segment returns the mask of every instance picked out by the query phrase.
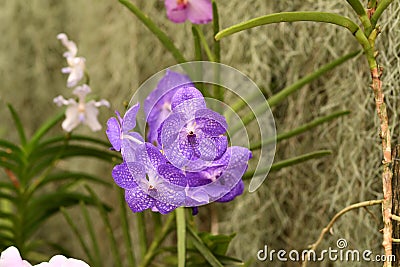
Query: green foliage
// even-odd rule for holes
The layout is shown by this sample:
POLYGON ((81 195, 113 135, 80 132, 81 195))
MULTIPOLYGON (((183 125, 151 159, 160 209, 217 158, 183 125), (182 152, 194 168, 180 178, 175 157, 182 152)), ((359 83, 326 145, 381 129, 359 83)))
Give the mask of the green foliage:
MULTIPOLYGON (((98 201, 92 195, 78 192, 76 186, 78 182, 83 181, 110 187, 110 183, 86 172, 64 171, 58 169, 57 165, 60 161, 76 157, 89 157, 111 162, 115 159, 116 155, 108 150, 108 144, 104 142, 90 137, 68 134, 50 137, 46 137, 47 133, 63 119, 63 114, 58 114, 46 122, 29 138, 26 135, 23 124, 14 108, 8 105, 13 120, 20 139, 20 144, 14 144, 6 140, 0 139, 0 164, 6 175, 0 179, 0 213, 5 216, 0 216, 0 251, 11 245, 17 246, 22 254, 33 255, 39 244, 44 243, 34 238, 35 234, 52 215, 58 213, 61 207, 72 207, 84 203, 88 205, 99 205, 98 201)), ((102 208, 106 211, 110 211, 110 208, 101 204, 102 208)))

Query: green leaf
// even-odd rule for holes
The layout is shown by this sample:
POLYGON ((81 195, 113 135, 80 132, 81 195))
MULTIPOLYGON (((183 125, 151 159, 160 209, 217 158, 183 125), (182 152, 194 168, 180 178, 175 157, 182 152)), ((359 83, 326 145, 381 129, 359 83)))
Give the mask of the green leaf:
MULTIPOLYGON (((37 197, 33 197, 27 204, 26 210, 24 215, 26 220, 23 226, 26 233, 27 237, 33 234, 43 222, 47 220, 51 216, 58 212, 61 207, 68 207, 78 205, 81 201, 87 204, 93 205, 98 203, 94 199, 86 195, 79 193, 71 192, 57 191, 53 193, 44 194, 37 197)), ((103 204, 104 210, 110 210, 110 208, 103 204)))
POLYGON ((235 25, 221 31, 216 35, 214 39, 219 40, 224 37, 228 36, 241 31, 264 25, 283 22, 311 21, 316 22, 321 22, 333 24, 343 27, 347 29, 354 35, 360 29, 358 25, 348 18, 342 16, 337 14, 325 12, 305 11, 298 11, 294 12, 284 12, 271 14, 252 19, 235 25))
POLYGON ((22 146, 24 146, 26 143, 26 135, 22 124, 20 118, 14 109, 11 104, 7 104, 9 110, 11 114, 17 130, 22 146))
POLYGON ((214 254, 223 255, 225 255, 228 249, 228 247, 231 241, 232 241, 236 234, 226 235, 221 235, 223 234, 218 235, 214 235, 210 233, 199 233, 199 236, 202 240, 207 246, 214 254))
POLYGON ((120 267, 122 267, 122 261, 119 251, 116 239, 109 218, 107 214, 107 210, 104 207, 104 206, 98 197, 95 193, 90 187, 86 186, 85 187, 86 189, 89 193, 94 201, 96 206, 100 213, 100 215, 105 225, 106 232, 108 237, 111 249, 111 253, 113 256, 115 266, 120 267))
POLYGON ((128 261, 129 265, 133 267, 137 265, 136 264, 135 256, 132 244, 131 233, 128 220, 127 213, 127 204, 125 200, 125 190, 121 188, 118 188, 119 196, 120 212, 121 226, 123 231, 123 235, 124 243, 126 248, 128 261))
POLYGON ((215 256, 211 251, 204 243, 201 238, 200 238, 192 227, 188 225, 187 227, 189 235, 193 243, 196 248, 202 255, 212 267, 223 267, 223 265, 215 256))
POLYGON ((300 126, 287 132, 282 133, 277 135, 276 138, 269 138, 262 141, 258 141, 250 144, 250 150, 255 150, 261 148, 261 145, 266 145, 271 144, 271 143, 276 141, 277 142, 287 139, 305 132, 322 124, 330 121, 341 116, 347 115, 350 114, 350 111, 338 111, 323 117, 318 118, 310 122, 300 126))
POLYGON ((352 52, 341 57, 329 63, 324 65, 317 70, 310 74, 309 74, 287 87, 286 87, 276 94, 272 96, 267 100, 270 107, 276 106, 278 104, 288 97, 288 96, 312 81, 318 78, 327 72, 360 54, 360 50, 352 52))
POLYGON ((243 176, 243 179, 249 179, 253 177, 254 175, 263 174, 269 172, 277 171, 283 168, 299 164, 312 159, 319 158, 332 154, 332 151, 328 150, 319 150, 314 152, 313 152, 294 157, 289 159, 283 160, 273 164, 271 168, 261 169, 256 172, 256 174, 254 170, 247 171, 243 176))
POLYGON ((102 180, 102 179, 86 173, 78 172, 59 172, 47 175, 44 179, 39 182, 36 189, 37 189, 48 184, 53 182, 68 181, 78 181, 82 180, 96 183, 101 184, 107 186, 112 186, 112 183, 102 180))
POLYGON ((157 37, 168 51, 170 51, 173 56, 178 63, 182 63, 186 62, 186 60, 183 56, 179 50, 174 44, 170 38, 146 15, 131 2, 128 0, 119 0, 119 2, 129 9, 153 34, 157 37))
POLYGON ((370 20, 372 25, 372 28, 375 28, 378 21, 382 14, 393 1, 394 0, 381 0, 380 2, 379 0, 378 6, 377 6, 375 11, 370 20))
POLYGON ((89 260, 91 265, 95 264, 96 262, 90 250, 88 245, 86 243, 83 238, 83 236, 78 227, 74 222, 74 221, 70 215, 68 213, 64 207, 61 207, 60 210, 64 217, 74 234, 78 239, 78 241, 89 260))
POLYGON ((39 147, 43 147, 55 144, 61 142, 61 143, 77 141, 81 141, 88 142, 88 143, 102 146, 108 149, 111 146, 109 142, 104 141, 100 139, 93 138, 88 136, 72 134, 67 134, 65 135, 58 136, 51 138, 50 138, 40 143, 39 147))
POLYGON ((22 150, 16 145, 10 142, 3 139, 0 139, 0 147, 5 147, 3 148, 10 149, 12 151, 19 151, 17 152, 22 153, 22 150))
POLYGON ((58 114, 57 115, 46 122, 35 132, 29 143, 30 149, 32 149, 40 140, 48 131, 64 118, 64 112, 58 114))

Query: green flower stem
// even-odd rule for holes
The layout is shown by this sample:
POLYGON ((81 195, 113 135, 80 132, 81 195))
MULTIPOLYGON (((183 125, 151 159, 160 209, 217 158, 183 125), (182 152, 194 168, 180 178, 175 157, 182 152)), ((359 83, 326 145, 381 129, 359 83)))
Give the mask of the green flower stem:
MULTIPOLYGON (((217 4, 215 0, 212 0, 213 14, 213 26, 214 36, 218 33, 220 29, 219 18, 219 14, 217 4)), ((216 62, 218 62, 219 63, 221 59, 220 48, 220 41, 214 39, 214 53, 216 62)))
POLYGON ((355 12, 356 12, 359 17, 361 22, 363 26, 367 36, 368 36, 372 29, 372 27, 370 19, 369 19, 365 9, 359 0, 347 0, 347 1, 355 12))
POLYGON ((192 29, 191 27, 193 37, 194 45, 194 51, 195 55, 194 59, 197 61, 201 61, 202 59, 202 55, 201 46, 200 37, 196 29, 195 25, 192 25, 192 29))
POLYGON ((138 231, 139 244, 141 259, 145 259, 144 258, 147 252, 147 243, 146 226, 143 212, 139 212, 141 213, 136 213, 136 218, 138 231))
POLYGON ((184 267, 185 265, 186 253, 186 226, 185 209, 182 207, 180 207, 176 209, 176 217, 177 237, 177 241, 178 261, 178 267, 184 267))
POLYGON ((394 1, 392 0, 381 0, 380 2, 379 0, 378 6, 377 6, 375 11, 371 18, 371 23, 373 28, 374 26, 374 29, 377 23, 377 22, 386 8, 394 1))
POLYGON ((193 25, 194 30, 197 32, 197 35, 200 39, 200 41, 209 60, 210 61, 215 62, 215 58, 213 53, 212 53, 210 48, 205 37, 203 32, 198 25, 193 25))
POLYGON ((210 250, 204 243, 200 237, 197 234, 193 228, 189 225, 187 225, 188 232, 190 237, 193 244, 196 248, 203 256, 212 267, 223 267, 223 265, 213 254, 210 250))
POLYGON ((287 139, 305 132, 308 131, 313 128, 326 122, 328 122, 338 117, 350 114, 350 111, 345 110, 347 111, 341 111, 335 112, 326 116, 318 118, 308 123, 284 133, 279 134, 274 138, 269 138, 262 141, 258 141, 250 144, 250 150, 253 150, 260 149, 262 145, 267 145, 272 143, 276 141, 277 142, 287 139))
POLYGON ((333 24, 347 28, 353 35, 360 29, 358 25, 348 18, 341 16, 337 14, 325 12, 303 11, 297 12, 286 12, 276 13, 252 19, 235 25, 225 29, 219 32, 215 37, 216 40, 220 40, 222 38, 238 32, 259 26, 268 24, 284 22, 310 21, 317 22, 321 22, 333 24))
POLYGON ((360 50, 357 50, 339 58, 323 66, 314 72, 305 76, 291 85, 283 89, 279 92, 267 99, 269 106, 271 107, 275 106, 280 103, 290 95, 307 84, 339 65, 360 54, 360 50))
POLYGON ((139 266, 142 267, 148 267, 152 260, 156 255, 161 244, 172 229, 174 220, 175 220, 175 213, 172 213, 167 219, 162 230, 160 235, 155 236, 143 260, 139 266))
POLYGON ((96 235, 94 231, 93 224, 90 218, 88 211, 84 202, 82 201, 80 201, 80 206, 84 219, 86 226, 89 232, 89 234, 92 244, 95 255, 94 258, 94 262, 93 262, 95 266, 101 266, 101 256, 100 251, 97 240, 96 235))
POLYGON ((167 50, 171 52, 173 56, 178 63, 182 63, 186 62, 186 60, 179 50, 174 44, 170 38, 147 16, 131 2, 128 0, 119 0, 119 2, 129 9, 154 35, 158 38, 167 50))
POLYGON ((277 171, 283 168, 298 164, 306 161, 311 159, 320 158, 331 154, 333 153, 329 150, 320 150, 305 154, 295 157, 277 162, 272 165, 271 168, 263 168, 259 170, 255 173, 255 171, 253 170, 248 171, 244 174, 243 179, 244 180, 252 178, 255 175, 261 174, 269 172, 277 171))
POLYGON ((136 265, 135 257, 134 252, 132 245, 132 242, 130 232, 129 224, 127 215, 127 211, 125 197, 125 190, 121 188, 118 188, 119 193, 120 211, 121 209, 120 216, 122 226, 123 236, 123 237, 127 253, 128 262, 130 267, 135 267, 136 265))

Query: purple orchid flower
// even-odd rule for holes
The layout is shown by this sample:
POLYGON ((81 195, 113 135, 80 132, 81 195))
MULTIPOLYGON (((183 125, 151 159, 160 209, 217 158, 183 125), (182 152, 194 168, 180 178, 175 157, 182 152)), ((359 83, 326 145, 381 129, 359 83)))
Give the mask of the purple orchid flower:
POLYGON ((192 82, 187 76, 173 71, 167 70, 165 75, 159 82, 155 90, 151 92, 144 102, 144 109, 146 120, 148 124, 148 128, 147 141, 152 143, 157 142, 158 129, 162 122, 170 115, 171 111, 171 101, 173 96, 178 89, 183 86, 193 86, 192 82))
POLYGON ((244 189, 244 184, 241 178, 247 169, 248 160, 252 157, 251 151, 243 147, 234 146, 228 148, 225 153, 220 159, 213 162, 211 166, 209 166, 202 170, 195 172, 187 172, 186 175, 188 186, 186 191, 187 197, 185 204, 187 206, 197 206, 209 203, 214 201, 221 202, 228 202, 233 200, 237 196, 242 194, 244 189))
POLYGON ((132 152, 130 155, 127 153, 135 148, 140 144, 144 143, 144 139, 137 133, 132 131, 136 125, 136 116, 140 106, 138 103, 127 110, 123 118, 122 119, 118 111, 116 111, 117 118, 113 117, 107 121, 107 128, 106 133, 109 140, 112 145, 112 148, 117 151, 121 151, 122 154, 131 160, 134 160, 132 152), (131 147, 133 149, 127 149, 131 147))
POLYGON ((210 22, 213 18, 212 5, 211 0, 165 0, 165 4, 168 18, 172 21, 176 23, 182 23, 188 20, 195 24, 205 24, 210 22))
POLYGON ((125 189, 125 197, 126 201, 133 212, 140 212, 150 208, 163 214, 167 214, 183 204, 185 199, 184 189, 186 185, 186 178, 182 171, 169 164, 159 150, 153 145, 149 143, 144 143, 135 151, 136 155, 134 162, 125 162, 114 167, 112 174, 115 182, 120 187, 125 189))
POLYGON ((184 87, 177 90, 171 101, 172 114, 162 123, 158 130, 158 141, 161 145, 167 159, 175 166, 179 168, 185 167, 191 169, 195 165, 204 165, 209 162, 219 159, 225 153, 228 143, 227 137, 225 135, 227 128, 227 124, 225 118, 221 115, 207 108, 205 101, 201 93, 194 87, 184 87))

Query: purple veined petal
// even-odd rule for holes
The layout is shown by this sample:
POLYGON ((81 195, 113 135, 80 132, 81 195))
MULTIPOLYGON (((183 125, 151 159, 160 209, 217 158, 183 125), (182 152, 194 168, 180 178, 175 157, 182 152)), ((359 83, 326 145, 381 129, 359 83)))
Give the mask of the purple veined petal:
MULTIPOLYGON (((185 85, 189 86, 193 86, 192 82, 188 76, 180 73, 171 71, 172 70, 167 70, 165 76, 161 79, 157 85, 156 89, 151 92, 144 102, 144 111, 147 119, 148 118, 152 110, 156 111, 155 106, 158 104, 162 105, 165 101, 170 103, 172 98, 174 94, 180 87, 185 85)), ((176 5, 176 1, 174 1, 176 5)))
POLYGON ((191 207, 203 205, 210 203, 210 198, 208 192, 203 188, 189 188, 191 189, 186 192, 185 206, 189 206, 191 207))
MULTIPOLYGON (((179 169, 170 164, 161 164, 163 165, 159 165, 157 170, 158 174, 162 177, 168 182, 178 186, 183 188, 186 186, 186 178, 183 172, 179 169)), ((179 189, 178 187, 177 190, 179 189)))
POLYGON ((183 117, 183 114, 177 113, 173 113, 162 123, 158 129, 158 141, 160 145, 164 148, 165 148, 169 149, 172 144, 177 140, 179 135, 184 129, 185 121, 183 117))
POLYGON ((145 166, 146 171, 151 170, 157 170, 158 166, 167 163, 165 156, 161 153, 159 149, 152 144, 147 142, 137 147, 136 157, 136 161, 139 162, 145 166))
POLYGON ((192 86, 185 86, 178 89, 172 98, 171 103, 171 107, 173 112, 179 112, 184 114, 187 116, 191 117, 197 110, 206 108, 206 104, 203 96, 199 90, 192 86))
POLYGON ((222 164, 228 165, 228 168, 234 168, 237 166, 243 165, 247 165, 248 162, 252 155, 251 151, 244 147, 234 146, 228 148, 225 153, 220 159, 216 161, 216 164, 219 164, 224 165, 222 164))
POLYGON ((171 148, 165 148, 163 149, 165 156, 170 163, 174 166, 178 168, 182 168, 188 165, 190 160, 183 155, 180 150, 177 141, 175 141, 177 142, 169 147, 171 148))
POLYGON ((122 121, 122 132, 125 133, 126 133, 132 130, 136 125, 136 116, 140 106, 139 102, 128 109, 125 114, 122 121))
POLYGON ((167 13, 168 18, 173 22, 178 23, 182 23, 186 21, 187 17, 187 6, 185 6, 181 4, 179 4, 177 0, 165 0, 165 5, 167 13))
POLYGON ((125 199, 128 204, 128 205, 133 212, 141 212, 154 206, 156 201, 151 197, 145 193, 139 188, 141 187, 136 187, 136 188, 125 190, 125 199))
POLYGON ((137 180, 137 179, 141 177, 145 177, 144 167, 141 164, 137 163, 124 163, 117 165, 113 168, 112 173, 112 175, 116 184, 120 187, 126 189, 131 189, 137 187, 138 187, 137 180))
POLYGON ((121 144, 121 153, 124 160, 124 161, 128 162, 132 162, 136 161, 136 154, 139 147, 143 144, 144 144, 144 140, 142 136, 138 133, 134 132, 129 132, 128 134, 124 134, 123 137, 121 144))
POLYGON ((221 136, 219 137, 207 138, 203 138, 199 140, 199 143, 197 148, 200 154, 200 158, 205 161, 212 161, 217 160, 222 157, 222 156, 225 152, 227 149, 228 142, 226 136, 221 136))
POLYGON ((210 0, 188 0, 187 12, 187 16, 189 20, 193 23, 198 24, 205 24, 210 22, 213 18, 212 5, 210 0))
POLYGON ((178 207, 183 205, 185 201, 185 191, 183 190, 178 191, 176 190, 176 186, 172 187, 168 184, 164 183, 159 185, 156 191, 153 196, 156 200, 156 206, 161 213, 163 213, 167 212, 168 208, 165 207, 178 207))
POLYGON ((224 117, 218 113, 209 109, 200 109, 195 112, 195 118, 197 125, 201 128, 204 133, 210 136, 218 136, 223 134, 227 131, 228 127, 225 117, 224 117))
POLYGON ((208 174, 205 172, 207 171, 202 171, 198 172, 187 172, 186 175, 187 183, 189 187, 197 187, 205 185, 211 183, 212 181, 213 180, 209 179, 208 174))
POLYGON ((121 150, 121 130, 120 125, 117 119, 118 118, 112 117, 107 121, 107 125, 106 134, 114 150, 119 151, 121 150))
POLYGON ((230 191, 222 197, 216 200, 216 202, 227 202, 232 201, 235 197, 240 195, 243 193, 244 189, 244 184, 242 180, 241 180, 235 185, 237 186, 233 187, 231 191, 230 191))

